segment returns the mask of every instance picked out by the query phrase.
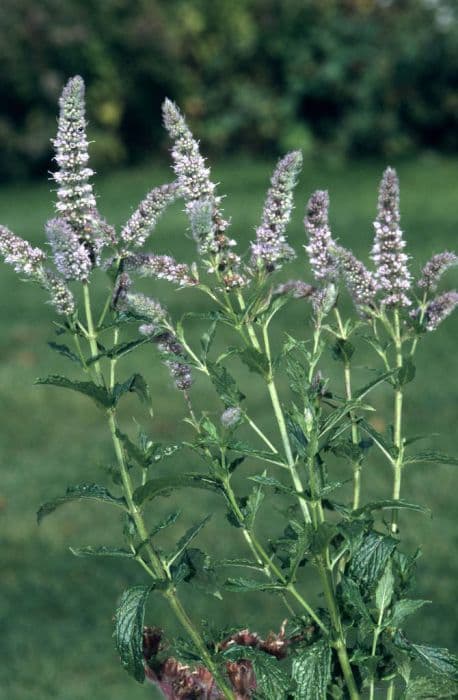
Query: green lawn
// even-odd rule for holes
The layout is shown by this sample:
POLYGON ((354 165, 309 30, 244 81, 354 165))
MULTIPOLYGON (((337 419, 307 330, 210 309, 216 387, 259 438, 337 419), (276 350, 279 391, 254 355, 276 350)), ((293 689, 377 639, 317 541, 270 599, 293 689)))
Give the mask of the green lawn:
MULTIPOLYGON (((66 361, 55 356, 45 343, 53 338, 53 315, 40 289, 21 283, 10 268, 2 266, 0 282, 0 458, 1 462, 0 509, 2 565, 0 571, 0 613, 2 621, 0 644, 0 700, 87 700, 118 700, 155 697, 151 688, 135 685, 120 667, 113 646, 111 620, 117 597, 127 585, 143 580, 143 574, 130 563, 77 559, 68 552, 68 545, 119 543, 119 524, 109 509, 79 504, 65 507, 37 529, 35 515, 38 505, 51 496, 62 494, 68 484, 105 478, 103 468, 113 460, 107 433, 100 414, 81 396, 33 385, 35 377, 67 370, 66 361)), ((400 520, 410 547, 422 546, 416 597, 433 600, 409 631, 420 641, 457 648, 456 592, 458 531, 456 517, 457 472, 452 467, 413 467, 405 475, 404 495, 433 509, 433 520, 412 513, 400 520)), ((429 156, 399 166, 403 223, 415 272, 434 253, 455 246, 457 223, 456 202, 458 162, 429 156)), ((329 188, 331 198, 331 218, 335 236, 366 260, 371 241, 377 186, 384 164, 355 164, 347 167, 310 163, 305 167, 297 193, 290 240, 299 252, 304 241, 302 222, 305 200, 313 189, 329 188)), ((407 387, 407 433, 441 433, 433 444, 448 452, 456 452, 457 324, 454 318, 424 340, 418 354, 417 381, 407 387)), ((240 249, 245 250, 259 218, 272 164, 233 160, 223 169, 215 166, 215 179, 220 181, 226 211, 232 218, 232 235, 240 241, 240 249)), ((165 440, 188 434, 181 399, 149 348, 141 348, 136 362, 150 383, 156 415, 151 424, 126 400, 125 421, 130 408, 156 438, 165 440)), ((45 184, 4 187, 0 192, 0 222, 37 244, 43 244, 43 224, 52 212, 51 196, 45 184)), ((153 166, 102 176, 97 183, 101 210, 113 224, 121 224, 149 188, 171 177, 166 168, 153 166)), ((206 617, 255 628, 262 632, 278 626, 284 613, 274 598, 235 597, 227 594, 222 601, 202 596, 193 601, 192 613, 195 619, 206 617)), ((190 262, 195 250, 184 234, 186 222, 178 204, 162 220, 153 239, 155 250, 190 262)), ((142 285, 168 302, 173 315, 205 304, 196 291, 176 293, 165 283, 142 285)), ((216 516, 198 539, 202 547, 221 556, 243 550, 227 542, 222 515, 216 516)), ((276 440, 278 436, 270 422, 267 399, 256 378, 244 376, 244 389, 253 413, 276 440)), ((390 475, 382 460, 374 459, 365 475, 365 494, 389 492, 390 475)), ((182 496, 183 529, 197 516, 215 509, 212 497, 182 496)), ((305 338, 310 330, 302 304, 296 303, 285 315, 282 329, 305 338)), ((220 411, 211 389, 198 379, 195 390, 197 405, 220 411)), ((152 598, 147 620, 177 630, 167 611, 152 598)), ((304 254, 282 276, 305 276, 304 254)), ((182 453, 166 467, 175 470, 189 466, 190 455, 182 453)), ((266 533, 277 504, 271 498, 266 505, 266 533)), ((173 509, 169 498, 156 501, 159 512, 173 509)), ((381 390, 377 396, 378 405, 388 407, 389 396, 381 390)), ((334 378, 337 368, 331 358, 324 371, 334 378)), ((125 362, 126 376, 134 363, 125 362)), ((361 349, 361 366, 366 359, 361 349)))

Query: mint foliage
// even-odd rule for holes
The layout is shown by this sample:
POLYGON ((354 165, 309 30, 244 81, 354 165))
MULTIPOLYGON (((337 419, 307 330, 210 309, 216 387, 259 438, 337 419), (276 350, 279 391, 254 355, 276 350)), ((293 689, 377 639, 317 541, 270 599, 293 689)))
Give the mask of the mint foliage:
POLYGON ((297 700, 315 700, 319 698, 325 697, 331 678, 331 664, 332 652, 327 642, 323 640, 303 649, 299 649, 294 655, 292 661, 292 678, 296 685, 294 696, 297 700))
POLYGON ((136 679, 139 683, 143 683, 145 677, 143 657, 143 627, 146 602, 152 586, 138 585, 126 590, 121 597, 115 615, 115 637, 116 645, 122 664, 126 671, 136 679))

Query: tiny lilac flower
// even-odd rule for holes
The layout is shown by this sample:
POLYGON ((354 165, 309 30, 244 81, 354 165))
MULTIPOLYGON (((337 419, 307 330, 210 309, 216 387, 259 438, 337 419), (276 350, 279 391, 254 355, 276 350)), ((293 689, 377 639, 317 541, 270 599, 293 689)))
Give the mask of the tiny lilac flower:
POLYGON ((452 252, 447 251, 434 255, 424 267, 422 271, 422 276, 418 282, 418 286, 426 291, 435 291, 442 276, 448 269, 458 264, 458 256, 452 252))
POLYGON ((141 203, 121 230, 120 237, 123 246, 127 249, 133 247, 141 247, 154 229, 160 217, 168 205, 174 201, 178 195, 178 187, 176 183, 172 183, 157 187, 151 190, 141 203))
POLYGON ((302 163, 302 155, 299 150, 288 154, 279 161, 271 179, 271 186, 268 191, 264 207, 261 224, 256 231, 256 241, 251 244, 251 261, 254 268, 269 272, 279 268, 283 262, 295 258, 295 253, 286 241, 285 232, 290 219, 293 206, 293 192, 302 163))
POLYGON ((137 316, 144 319, 159 328, 167 317, 167 311, 163 308, 159 302, 152 298, 140 293, 131 293, 127 291, 124 296, 124 302, 127 309, 131 311, 137 316))
POLYGON ((337 277, 336 260, 332 250, 335 245, 331 233, 328 222, 329 196, 327 191, 316 191, 310 198, 307 207, 307 212, 304 221, 305 228, 309 238, 309 243, 305 248, 308 255, 311 267, 316 280, 333 281, 337 277))
POLYGON ((375 235, 371 256, 376 268, 375 277, 378 289, 385 293, 382 302, 388 306, 408 306, 412 303, 406 294, 411 286, 411 276, 407 266, 408 257, 403 251, 405 243, 399 224, 400 220, 399 201, 399 183, 395 169, 387 168, 384 173, 379 187, 378 208, 377 218, 374 223, 375 235))
POLYGON ((138 254, 125 258, 123 267, 127 270, 132 271, 143 277, 155 277, 159 279, 164 279, 178 284, 182 287, 195 285, 198 281, 188 265, 176 262, 171 256, 150 254, 138 254))
POLYGON ((425 311, 425 326, 427 331, 431 331, 436 330, 441 323, 451 314, 458 305, 458 293, 456 290, 452 290, 439 295, 428 304, 425 311))
POLYGON ((67 280, 72 280, 87 281, 92 267, 92 264, 89 251, 85 244, 80 242, 79 238, 70 224, 64 219, 55 218, 47 222, 46 227, 46 233, 53 252, 54 262, 59 273, 67 280))

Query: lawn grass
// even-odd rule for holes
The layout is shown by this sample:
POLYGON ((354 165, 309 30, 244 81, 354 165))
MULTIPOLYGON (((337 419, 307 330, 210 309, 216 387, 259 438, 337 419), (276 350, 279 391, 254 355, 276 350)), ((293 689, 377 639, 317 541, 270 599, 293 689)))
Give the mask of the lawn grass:
MULTIPOLYGON (((2 551, 0 578, 0 613, 2 621, 0 683, 0 700, 64 700, 144 698, 155 696, 151 688, 135 685, 120 667, 113 647, 111 619, 117 598, 125 587, 144 578, 131 563, 74 559, 67 545, 119 543, 119 523, 109 509, 79 504, 68 506, 37 528, 34 514, 40 502, 63 493, 68 484, 105 478, 103 468, 113 460, 102 416, 83 397, 32 384, 37 376, 69 371, 65 360, 54 355, 45 343, 53 338, 52 322, 54 317, 40 289, 21 283, 9 267, 2 266, 0 281, 0 515, 2 551)), ((433 508, 433 520, 411 513, 400 522, 412 549, 422 542, 423 556, 419 563, 416 597, 434 600, 408 629, 419 641, 457 648, 457 622, 453 612, 456 594, 458 528, 455 521, 457 474, 453 467, 422 466, 406 471, 403 491, 410 499, 433 508)), ((456 246, 458 161, 427 157, 399 165, 403 224, 415 273, 432 254, 456 246)), ((306 164, 299 186, 289 240, 299 252, 304 241, 302 220, 305 201, 313 189, 326 188, 330 191, 333 232, 365 260, 371 243, 377 185, 384 165, 355 163, 350 166, 306 164)), ((417 381, 407 387, 406 433, 441 433, 430 444, 456 454, 456 401, 458 382, 456 359, 457 322, 454 318, 423 340, 418 354, 417 381)), ((236 160, 213 170, 226 196, 224 205, 232 220, 232 233, 245 251, 260 215, 271 163, 236 160)), ((170 440, 187 435, 181 396, 172 389, 166 372, 157 362, 149 347, 140 349, 137 360, 125 361, 125 373, 138 365, 150 383, 156 415, 151 424, 132 402, 126 401, 124 418, 127 428, 130 408, 157 439, 170 440)), ((43 223, 52 213, 51 197, 45 183, 0 188, 0 221, 35 244, 43 244, 43 223)), ((171 178, 164 166, 151 166, 101 176, 97 184, 101 210, 113 224, 121 224, 150 187, 171 178)), ((194 619, 206 617, 224 624, 230 613, 232 622, 264 631, 278 627, 284 613, 276 598, 226 595, 223 601, 202 596, 192 602, 194 619)), ((183 234, 186 224, 179 204, 163 218, 154 236, 154 250, 189 262, 195 255, 193 245, 183 234)), ((149 283, 143 287, 167 302, 174 316, 206 304, 195 291, 175 293, 165 282, 149 283)), ((265 394, 255 377, 242 374, 243 386, 252 412, 276 440, 265 394)), ((228 544, 223 517, 218 515, 200 536, 198 544, 221 557, 244 550, 228 544)), ((364 475, 364 496, 389 492, 390 473, 381 460, 375 457, 364 475)), ((299 302, 292 304, 274 334, 278 338, 284 329, 301 338, 309 334, 306 308, 299 302)), ((217 505, 212 497, 179 498, 184 510, 181 529, 217 505)), ((194 393, 198 407, 209 406, 216 416, 220 409, 210 388, 198 377, 194 393)), ((168 611, 152 598, 147 620, 177 631, 168 611)), ((272 532, 271 520, 278 502, 269 497, 265 510, 264 535, 272 532)), ((282 277, 306 276, 303 253, 282 277)), ((189 454, 179 453, 165 469, 189 468, 189 454)), ((392 397, 382 387, 377 395, 378 406, 387 410, 392 397)), ((175 508, 168 498, 156 501, 157 516, 175 508)), ((338 368, 330 358, 325 372, 338 382, 338 368)), ((366 353, 359 347, 361 367, 366 363, 366 353)), ((101 295, 105 285, 101 279, 96 286, 101 295)), ((247 470, 260 471, 258 465, 248 465, 247 470)))

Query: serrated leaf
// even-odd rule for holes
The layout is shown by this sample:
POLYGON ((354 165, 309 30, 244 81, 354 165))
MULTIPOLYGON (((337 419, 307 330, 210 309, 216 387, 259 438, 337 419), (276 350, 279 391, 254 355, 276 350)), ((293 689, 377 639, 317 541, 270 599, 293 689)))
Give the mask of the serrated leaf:
POLYGON ((391 443, 369 423, 364 419, 358 419, 358 426, 371 437, 379 448, 385 455, 392 465, 394 463, 397 452, 397 450, 393 443, 391 443))
POLYGON ((210 513, 203 518, 199 521, 190 527, 185 533, 178 541, 173 551, 168 559, 168 567, 178 558, 204 527, 211 517, 210 513))
POLYGON ((226 590, 234 592, 244 592, 267 591, 274 591, 283 590, 284 586, 281 584, 270 583, 263 581, 259 581, 252 579, 248 579, 241 577, 231 578, 226 580, 224 587, 226 590))
POLYGON ((171 513, 157 523, 151 530, 149 534, 150 538, 154 536, 159 532, 164 529, 165 529, 173 524, 177 521, 181 514, 181 510, 178 510, 171 513))
POLYGON ((127 672, 135 678, 138 682, 143 683, 145 676, 143 662, 143 625, 146 602, 152 586, 138 585, 126 590, 122 595, 115 616, 115 632, 116 646, 123 666, 127 672))
POLYGON ((256 697, 265 700, 279 700, 287 697, 290 684, 289 678, 275 657, 262 651, 262 650, 251 647, 239 645, 232 645, 222 653, 225 660, 236 661, 243 659, 251 660, 255 673, 257 686, 256 689, 256 697))
POLYGON ((37 519, 38 525, 47 516, 56 510, 60 506, 70 502, 85 500, 89 500, 105 502, 118 507, 125 508, 126 504, 124 499, 112 496, 105 487, 94 483, 87 483, 85 482, 77 485, 68 487, 65 495, 57 498, 42 505, 37 512, 37 519))
POLYGON ((417 463, 431 463, 452 465, 454 466, 458 465, 458 458, 433 450, 425 450, 404 458, 404 464, 417 463))
POLYGON ((135 556, 133 552, 124 548, 107 546, 101 545, 103 546, 93 546, 69 547, 72 554, 78 557, 95 557, 102 556, 126 558, 132 558, 135 556))
POLYGON ((350 562, 349 573, 351 577, 361 583, 369 586, 374 584, 378 581, 384 570, 387 562, 396 546, 397 542, 394 538, 371 531, 364 537, 358 549, 356 549, 350 562))
POLYGON ((135 490, 133 496, 135 504, 139 505, 159 495, 165 495, 178 488, 195 488, 209 490, 216 492, 221 491, 221 487, 220 482, 213 478, 199 473, 190 473, 174 476, 158 477, 150 480, 135 490))
POLYGON ((431 513, 430 509, 424 506, 406 501, 402 499, 398 500, 388 499, 381 499, 383 500, 373 501, 368 503, 361 507, 353 511, 353 515, 357 516, 377 510, 391 509, 392 510, 409 510, 425 514, 429 514, 431 513))
POLYGON ((393 595, 394 587, 394 579, 390 560, 388 560, 384 571, 376 587, 375 598, 377 609, 381 613, 389 606, 393 595))
POLYGON ((49 385, 72 390, 83 394, 93 399, 99 407, 106 408, 112 407, 113 401, 107 389, 92 382, 87 382, 75 381, 59 375, 51 375, 44 378, 39 378, 35 380, 35 384, 44 385, 49 385))
POLYGON ((80 366, 83 366, 80 358, 64 344, 59 344, 52 341, 48 342, 48 346, 55 351, 80 366))
POLYGON ((349 341, 343 338, 337 338, 334 344, 331 348, 331 352, 334 359, 341 362, 348 363, 353 355, 355 351, 354 345, 349 341))
POLYGON ((458 695, 458 683, 452 681, 448 679, 439 677, 420 677, 409 682, 405 694, 405 700, 443 700, 449 698, 456 698, 458 695))
POLYGON ((252 491, 248 497, 244 510, 245 514, 245 523, 247 528, 250 529, 253 527, 258 511, 264 499, 264 494, 262 490, 262 486, 263 485, 259 484, 254 487, 252 491))
POLYGON ((324 640, 320 641, 300 651, 294 655, 292 663, 292 677, 296 684, 296 691, 294 697, 298 700, 320 700, 326 697, 326 693, 331 677, 331 661, 332 653, 330 647, 324 640))
POLYGON ((237 407, 245 397, 243 393, 239 390, 233 377, 224 366, 215 363, 207 362, 207 367, 209 374, 211 380, 219 397, 226 408, 231 407, 237 407))
POLYGON ((248 347, 238 352, 240 358, 250 371, 257 373, 264 377, 268 375, 269 371, 269 360, 265 354, 251 347, 248 347))
POLYGON ((116 383, 112 391, 112 401, 113 405, 117 405, 121 397, 127 393, 135 393, 140 398, 141 402, 149 406, 151 405, 151 402, 148 385, 140 373, 135 373, 124 382, 120 383, 116 383))
POLYGON ((401 387, 411 382, 415 378, 416 372, 416 368, 411 358, 407 357, 408 358, 403 358, 403 362, 402 366, 398 370, 396 375, 395 382, 396 386, 401 387))
POLYGON ((341 406, 333 410, 325 419, 320 429, 319 437, 322 438, 325 434, 346 417, 350 411, 358 409, 357 410, 373 411, 374 409, 371 405, 363 404, 357 399, 352 399, 351 401, 347 401, 341 406))
POLYGON ((341 580, 340 589, 344 603, 354 609, 359 615, 362 621, 362 633, 364 637, 375 626, 369 611, 363 599, 358 585, 352 579, 345 577, 341 580))
POLYGON ((105 357, 109 359, 118 359, 128 354, 141 345, 151 342, 150 337, 143 337, 136 340, 120 343, 109 349, 105 349, 96 355, 89 358, 86 363, 87 365, 91 365, 96 362, 105 357))
POLYGON ((214 561, 214 567, 230 567, 232 566, 237 567, 254 569, 260 571, 264 569, 263 565, 249 559, 238 558, 234 559, 223 559, 214 561))
POLYGON ((362 387, 354 392, 354 398, 360 400, 363 398, 374 388, 391 377, 398 370, 394 369, 383 373, 378 375, 372 380, 362 387))
POLYGON ((281 483, 278 479, 263 474, 261 475, 256 475, 248 478, 248 479, 264 486, 274 488, 278 492, 284 493, 290 495, 297 496, 298 494, 294 489, 281 483))
POLYGON ((396 635, 394 639, 395 644, 401 649, 409 652, 431 672, 441 676, 444 676, 454 681, 458 681, 458 658, 454 655, 446 648, 435 647, 424 645, 414 644, 400 635, 396 635))
POLYGON ((400 627, 406 618, 414 613, 425 605, 430 603, 432 601, 422 600, 403 599, 396 602, 393 607, 391 613, 389 620, 387 622, 387 626, 396 628, 400 627))

